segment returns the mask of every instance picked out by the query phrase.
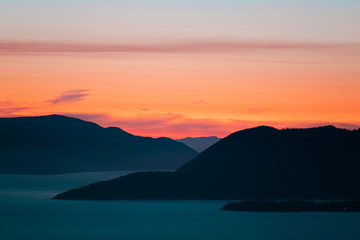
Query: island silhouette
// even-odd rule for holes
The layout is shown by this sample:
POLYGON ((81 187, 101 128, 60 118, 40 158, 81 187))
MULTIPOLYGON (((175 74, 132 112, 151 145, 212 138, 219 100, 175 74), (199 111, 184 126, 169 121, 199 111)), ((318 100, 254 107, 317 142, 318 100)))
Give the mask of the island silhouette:
POLYGON ((54 199, 118 200, 125 199, 265 199, 360 199, 360 157, 359 153, 360 139, 360 130, 349 130, 336 128, 331 126, 303 129, 285 129, 279 130, 272 127, 261 126, 233 133, 211 146, 192 160, 186 163, 174 172, 139 172, 107 181, 95 183, 56 195, 54 199))
POLYGON ((50 115, 48 116, 8 118, 0 118, 0 173, 33 174, 51 174, 94 171, 143 170, 174 170, 196 156, 197 152, 183 144, 168 138, 155 138, 135 136, 115 127, 104 128, 94 123, 59 115, 50 115))
POLYGON ((225 205, 220 210, 229 211, 237 211, 260 212, 360 212, 360 201, 328 201, 324 202, 304 201, 263 201, 250 201, 232 202, 225 205))

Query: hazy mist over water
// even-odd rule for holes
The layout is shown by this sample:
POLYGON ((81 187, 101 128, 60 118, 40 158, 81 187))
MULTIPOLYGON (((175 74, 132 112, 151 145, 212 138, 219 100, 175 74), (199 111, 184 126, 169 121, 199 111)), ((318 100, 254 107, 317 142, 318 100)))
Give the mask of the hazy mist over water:
POLYGON ((218 210, 229 201, 68 201, 50 200, 51 197, 60 192, 97 181, 110 179, 127 173, 125 172, 99 172, 95 173, 88 173, 53 175, 0 175, 0 239, 109 239, 159 239, 242 239, 246 240, 259 239, 296 239, 333 239, 358 240, 360 236, 360 213, 259 213, 237 212, 222 212, 218 210))

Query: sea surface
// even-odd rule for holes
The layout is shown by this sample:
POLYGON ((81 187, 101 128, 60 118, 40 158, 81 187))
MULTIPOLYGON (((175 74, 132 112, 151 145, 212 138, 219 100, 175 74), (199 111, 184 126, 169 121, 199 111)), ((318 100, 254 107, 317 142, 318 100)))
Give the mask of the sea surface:
POLYGON ((0 240, 10 239, 59 240, 71 239, 132 240, 210 240, 214 239, 225 240, 301 240, 360 240, 360 213, 265 213, 243 212, 223 212, 219 210, 227 201, 72 201, 50 200, 54 195, 63 191, 97 181, 110 179, 128 173, 124 172, 98 172, 90 173, 51 175, 0 175, 0 240))

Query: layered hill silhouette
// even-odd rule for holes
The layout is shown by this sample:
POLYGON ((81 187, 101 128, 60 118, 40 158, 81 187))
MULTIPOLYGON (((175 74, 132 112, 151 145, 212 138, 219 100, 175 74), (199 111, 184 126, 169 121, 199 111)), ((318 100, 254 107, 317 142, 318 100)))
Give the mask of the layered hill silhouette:
POLYGON ((45 174, 91 171, 124 170, 174 170, 197 155, 197 152, 183 144, 168 138, 154 138, 134 136, 116 127, 104 128, 94 123, 59 115, 48 115, 50 116, 7 118, 0 118, 0 173, 45 174))
POLYGON ((53 197, 57 199, 96 199, 100 200, 117 199, 360 199, 360 157, 359 153, 360 139, 360 130, 354 130, 338 129, 332 126, 306 129, 292 129, 278 130, 274 128, 262 126, 237 132, 232 134, 218 142, 181 167, 175 172, 141 172, 103 182, 96 183, 80 188, 71 190, 53 197))
POLYGON ((222 140, 221 139, 215 136, 210 136, 212 137, 197 137, 195 138, 189 137, 181 139, 177 139, 176 141, 181 142, 185 144, 198 152, 202 152, 206 149, 220 140, 222 140))

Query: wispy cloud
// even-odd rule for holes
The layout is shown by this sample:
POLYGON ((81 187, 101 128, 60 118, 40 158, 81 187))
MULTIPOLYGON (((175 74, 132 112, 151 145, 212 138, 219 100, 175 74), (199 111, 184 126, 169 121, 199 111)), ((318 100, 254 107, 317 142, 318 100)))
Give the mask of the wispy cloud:
POLYGON ((13 117, 17 115, 16 113, 22 112, 22 111, 30 109, 30 107, 26 106, 19 105, 14 103, 10 101, 0 101, 0 116, 3 117, 13 117))
POLYGON ((106 114, 82 114, 73 113, 66 115, 79 118, 89 121, 93 121, 103 126, 114 126, 119 127, 128 132, 136 135, 145 136, 159 137, 163 136, 177 138, 189 136, 224 136, 224 133, 230 133, 228 127, 220 121, 208 119, 192 119, 182 115, 173 113, 161 114, 143 114, 136 117, 128 118, 120 118, 112 117, 106 114))
POLYGON ((71 103, 83 100, 85 97, 89 95, 87 92, 89 90, 85 90, 81 89, 79 90, 73 90, 67 91, 58 96, 53 99, 46 101, 53 104, 66 103, 71 103))
MULTIPOLYGON (((360 122, 349 123, 343 122, 332 122, 310 121, 305 122, 285 121, 259 121, 249 120, 227 119, 222 120, 205 118, 199 119, 191 118, 181 114, 172 113, 162 114, 142 114, 137 116, 125 118, 111 116, 111 115, 99 113, 74 113, 48 112, 45 114, 59 114, 82 119, 88 121, 94 122, 104 127, 108 127, 113 126, 118 127, 132 134, 140 136, 163 137, 161 136, 169 137, 176 139, 187 137, 214 136, 225 137, 234 132, 248 128, 264 125, 275 127, 279 129, 286 128, 305 128, 329 125, 333 125, 340 128, 353 129, 360 129, 360 122)), ((0 101, 0 117, 11 117, 26 116, 20 112, 31 108, 16 106, 7 106, 0 101)))
POLYGON ((14 41, 0 41, 0 54, 24 54, 35 53, 39 54, 54 53, 95 53, 99 52, 112 53, 224 53, 274 50, 318 50, 341 49, 358 48, 360 47, 360 43, 322 43, 300 42, 278 42, 272 41, 268 42, 262 41, 193 41, 172 43, 150 44, 84 44, 65 42, 36 42, 14 41))
POLYGON ((30 109, 28 108, 30 107, 0 107, 0 116, 5 116, 7 117, 14 116, 14 113, 20 112, 26 110, 30 109))
POLYGON ((78 114, 74 113, 67 116, 77 117, 88 121, 92 121, 104 126, 114 126, 119 127, 128 132, 136 135, 158 137, 162 136, 171 137, 175 139, 179 138, 188 137, 213 136, 224 137, 234 132, 244 129, 263 125, 272 126, 280 129, 283 128, 301 128, 314 127, 328 125, 334 125, 337 127, 351 129, 358 129, 360 124, 353 123, 329 122, 301 122, 279 121, 263 121, 245 120, 229 119, 225 120, 211 119, 195 119, 179 114, 172 113, 164 114, 145 114, 130 118, 118 118, 105 114, 78 114))

